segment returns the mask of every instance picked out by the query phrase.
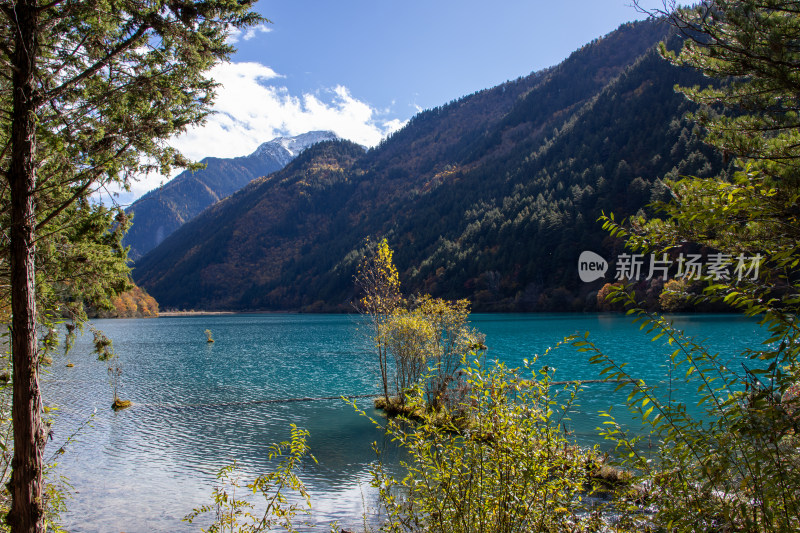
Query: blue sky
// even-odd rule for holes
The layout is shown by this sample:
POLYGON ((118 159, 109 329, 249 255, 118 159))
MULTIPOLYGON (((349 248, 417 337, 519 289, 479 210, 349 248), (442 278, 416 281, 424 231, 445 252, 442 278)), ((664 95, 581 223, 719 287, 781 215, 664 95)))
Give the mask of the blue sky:
MULTIPOLYGON (((575 0, 558 2, 530 0, 501 0, 489 3, 484 0, 338 0, 260 0, 256 5, 257 10, 272 21, 269 33, 260 33, 248 41, 240 40, 235 60, 261 62, 287 77, 282 82, 292 92, 321 90, 342 84, 357 98, 406 120, 420 108, 429 108, 459 97, 558 63, 582 45, 613 30, 621 23, 643 17, 632 6, 632 0, 575 0)), ((650 4, 661 6, 659 0, 650 4)))
MULTIPOLYGON (((490 3, 483 0, 337 0, 260 0, 255 6, 271 23, 229 36, 238 49, 227 64, 218 65, 211 73, 220 84, 214 114, 205 124, 176 139, 173 144, 195 160, 208 156, 231 157, 251 153, 259 144, 281 135, 294 135, 316 129, 330 129, 344 137, 371 147, 420 111, 559 63, 580 46, 608 33, 625 22, 645 17, 632 6, 632 0, 579 0, 552 2, 533 0, 501 0, 490 3)), ((134 184, 132 193, 119 199, 128 201, 157 186, 164 177, 152 176, 134 184)), ((641 0, 646 8, 662 7, 662 0, 641 0)))

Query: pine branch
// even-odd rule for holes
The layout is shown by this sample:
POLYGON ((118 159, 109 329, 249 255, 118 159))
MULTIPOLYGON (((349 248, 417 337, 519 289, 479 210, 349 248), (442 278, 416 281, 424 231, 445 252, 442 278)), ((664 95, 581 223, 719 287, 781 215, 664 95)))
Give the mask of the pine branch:
POLYGON ((132 47, 151 27, 147 23, 138 28, 136 32, 116 47, 103 58, 90 67, 55 88, 45 92, 42 96, 40 100, 47 100, 56 99, 68 89, 85 79, 98 72, 123 52, 132 47))

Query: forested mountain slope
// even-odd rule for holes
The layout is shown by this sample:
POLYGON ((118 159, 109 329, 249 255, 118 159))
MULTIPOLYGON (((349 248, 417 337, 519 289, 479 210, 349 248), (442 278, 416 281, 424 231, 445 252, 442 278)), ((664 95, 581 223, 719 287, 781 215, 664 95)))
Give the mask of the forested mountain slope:
POLYGON ((256 181, 179 230, 135 265, 134 278, 166 308, 349 310, 352 297, 352 277, 366 237, 390 239, 406 291, 472 299, 475 310, 575 310, 593 307, 597 285, 579 283, 576 266, 578 254, 586 248, 613 257, 617 244, 603 233, 596 220, 602 211, 631 215, 665 191, 658 178, 667 174, 706 174, 722 166, 681 117, 690 107, 673 89, 675 84, 703 83, 697 74, 670 66, 655 53, 655 43, 666 38, 667 27, 656 22, 631 23, 575 52, 559 66, 463 98, 419 115, 378 147, 367 152, 345 142, 324 143, 311 148, 277 174, 256 181))
POLYGON ((132 204, 125 212, 134 215, 134 222, 123 243, 130 246, 130 257, 134 260, 147 253, 183 224, 214 203, 238 190, 257 177, 264 176, 282 168, 298 154, 314 143, 338 138, 332 131, 315 131, 292 137, 280 137, 264 143, 249 155, 235 158, 221 158, 211 157, 201 160, 207 167, 195 172, 186 170, 161 187, 146 194, 132 204))
POLYGON ((159 298, 172 303, 162 307, 238 308, 245 288, 274 281, 282 273, 286 265, 301 253, 308 242, 308 236, 325 232, 333 211, 342 204, 350 189, 353 163, 365 153, 363 147, 347 141, 332 141, 318 144, 308 149, 283 170, 255 180, 236 193, 207 209, 173 234, 136 264, 134 274, 149 286, 158 287, 159 298))

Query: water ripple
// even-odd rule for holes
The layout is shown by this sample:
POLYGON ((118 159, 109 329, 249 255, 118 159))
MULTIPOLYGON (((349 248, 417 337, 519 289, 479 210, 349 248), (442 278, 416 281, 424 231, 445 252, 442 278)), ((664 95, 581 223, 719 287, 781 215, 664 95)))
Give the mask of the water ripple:
MULTIPOLYGON (((65 358, 58 358, 42 380, 45 404, 58 407, 46 455, 53 455, 76 430, 80 432, 58 457, 58 473, 65 475, 75 489, 65 520, 67 529, 73 532, 171 533, 198 530, 180 520, 195 507, 209 502, 216 470, 236 459, 245 479, 251 479, 273 467, 268 458, 270 443, 288 439, 290 423, 309 430, 309 447, 319 463, 307 460, 300 475, 310 490, 315 511, 312 521, 322 524, 338 519, 344 527, 358 527, 377 497, 369 484, 369 468, 374 456, 370 443, 377 441, 391 467, 397 460, 397 450, 383 432, 339 398, 343 395, 369 407, 379 379, 372 364, 361 320, 347 316, 289 315, 235 315, 208 317, 179 317, 144 320, 99 320, 95 324, 113 340, 122 373, 118 395, 133 402, 132 408, 114 413, 110 408, 112 396, 105 365, 92 356, 89 335, 80 338, 69 359, 75 366, 67 369, 65 358), (204 329, 212 329, 216 343, 205 343, 204 329)), ((500 356, 514 367, 571 333, 592 330, 598 343, 649 380, 663 379, 665 356, 623 318, 600 315, 488 315, 475 317, 475 325, 486 334, 491 357, 500 356)), ((595 438, 596 412, 625 399, 611 394, 613 384, 585 386, 568 425, 590 443, 595 438)), ((725 317, 701 323, 703 335, 729 342, 723 348, 732 354, 761 334, 753 322, 725 317), (728 333, 733 320, 737 331, 735 338, 728 333)), ((558 369, 556 379, 590 379, 598 376, 582 354, 565 348, 554 352, 546 363, 558 369)))

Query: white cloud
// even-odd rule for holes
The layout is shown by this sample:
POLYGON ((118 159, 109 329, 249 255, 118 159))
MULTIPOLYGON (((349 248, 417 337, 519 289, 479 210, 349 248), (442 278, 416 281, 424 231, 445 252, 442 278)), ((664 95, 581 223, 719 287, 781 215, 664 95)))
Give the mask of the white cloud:
POLYGON ((246 41, 253 39, 258 33, 267 33, 273 30, 265 24, 260 24, 255 26, 250 27, 245 30, 230 26, 228 32, 228 36, 226 40, 228 44, 236 44, 242 39, 246 41))
POLYGON ((273 30, 264 24, 259 24, 259 25, 248 28, 243 37, 244 40, 246 41, 250 40, 255 37, 257 33, 267 33, 273 30))
POLYGON ((402 121, 399 119, 392 119, 384 122, 384 126, 387 132, 387 135, 396 131, 403 127, 407 124, 408 120, 402 121))
MULTIPOLYGON (((384 137, 402 127, 406 123, 394 118, 386 117, 387 111, 379 111, 354 97, 347 88, 341 85, 320 92, 292 95, 286 87, 280 86, 281 75, 265 65, 252 62, 221 63, 212 69, 211 76, 220 84, 213 108, 215 113, 208 117, 204 125, 193 128, 170 143, 191 159, 199 160, 205 157, 233 157, 249 154, 262 143, 279 136, 292 136, 314 130, 331 130, 341 137, 366 146, 375 146, 384 137)), ((120 200, 125 201, 136 197, 158 186, 164 180, 163 176, 150 176, 132 184, 132 195, 121 195, 120 200)))

